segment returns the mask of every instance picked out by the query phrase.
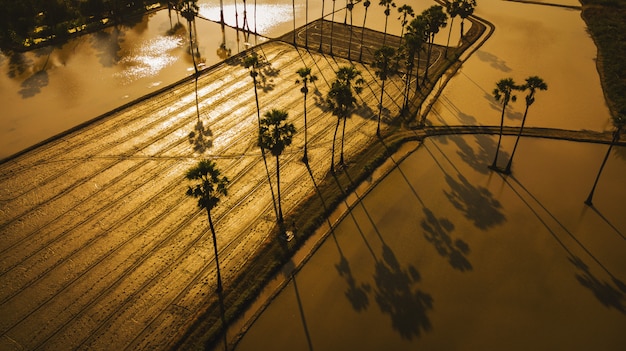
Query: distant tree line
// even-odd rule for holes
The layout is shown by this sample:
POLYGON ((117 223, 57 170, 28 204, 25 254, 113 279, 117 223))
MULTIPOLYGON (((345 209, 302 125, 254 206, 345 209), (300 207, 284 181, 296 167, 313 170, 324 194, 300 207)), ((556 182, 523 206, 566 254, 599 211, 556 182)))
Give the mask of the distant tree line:
POLYGON ((105 22, 120 23, 127 17, 145 12, 153 5, 157 5, 161 2, 154 0, 22 0, 18 1, 12 0, 0 0, 0 49, 5 50, 27 50, 35 44, 53 39, 63 39, 81 31, 101 28, 105 22))

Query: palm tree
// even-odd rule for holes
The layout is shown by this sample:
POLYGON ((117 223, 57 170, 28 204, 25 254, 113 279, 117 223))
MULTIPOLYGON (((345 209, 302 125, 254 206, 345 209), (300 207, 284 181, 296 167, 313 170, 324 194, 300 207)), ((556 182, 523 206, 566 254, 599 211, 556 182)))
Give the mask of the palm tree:
POLYGON ((197 4, 197 0, 186 0, 182 2, 181 11, 181 15, 187 20, 188 24, 189 31, 190 53, 191 54, 195 72, 197 75, 198 70, 193 50, 193 44, 194 42, 192 32, 193 32, 192 28, 192 24, 195 20, 195 18, 198 14, 199 8, 197 4))
POLYGON ((526 83, 522 86, 521 85, 521 90, 528 90, 528 93, 525 98, 526 104, 525 111, 522 120, 520 129, 517 135, 513 150, 506 167, 504 171, 505 174, 510 174, 511 172, 512 161, 519 141, 521 135, 524 127, 529 107, 534 103, 535 99, 535 94, 536 90, 542 90, 544 91, 548 89, 547 84, 543 80, 543 79, 537 76, 531 76, 526 79, 526 83))
POLYGON ((593 196, 598 182, 604 167, 606 163, 614 145, 618 142, 622 130, 626 125, 626 108, 623 108, 613 120, 613 124, 615 128, 613 135, 612 140, 608 149, 605 155, 602 163, 596 177, 592 188, 587 198, 584 203, 589 206, 593 206, 593 196))
POLYGON ((333 138, 331 162, 330 171, 334 173, 334 161, 336 138, 340 122, 343 118, 342 140, 341 143, 340 164, 344 164, 344 152, 343 154, 346 121, 355 105, 356 101, 354 93, 358 94, 362 91, 364 82, 360 72, 353 66, 342 66, 336 72, 337 77, 332 84, 326 100, 330 107, 333 113, 337 118, 337 122, 333 138))
MULTIPOLYGON (((260 110, 257 85, 258 70, 260 63, 257 53, 253 51, 251 54, 246 56, 243 63, 245 68, 248 68, 250 71, 250 75, 253 80, 255 97, 257 114, 257 118, 259 130, 261 129, 261 121, 260 110)), ((276 201, 272 185, 266 158, 263 146, 261 144, 261 152, 270 188, 274 210, 277 218, 278 218, 279 214, 276 204, 276 201)))
POLYGON ((306 0, 305 3, 305 48, 308 49, 308 12, 309 0, 306 0))
POLYGON ((314 83, 318 78, 317 76, 311 73, 311 68, 307 67, 303 67, 299 69, 295 72, 299 75, 300 79, 296 80, 296 84, 304 84, 300 90, 304 96, 304 153, 302 161, 305 163, 308 163, 308 159, 307 146, 308 142, 307 131, 307 95, 309 91, 308 87, 308 83, 314 83))
POLYGON ((460 0, 461 2, 460 6, 458 10, 458 14, 461 19, 460 32, 460 40, 458 41, 462 41, 464 33, 464 20, 473 14, 474 10, 477 5, 476 0, 460 0))
POLYGON ((439 30, 447 25, 447 16, 444 12, 442 6, 438 5, 434 5, 429 8, 423 12, 424 15, 427 22, 427 32, 429 35, 429 47, 428 49, 426 66, 424 75, 424 79, 428 79, 428 74, 430 63, 430 59, 432 52, 432 48, 434 44, 434 39, 439 30))
POLYGON ((380 125, 383 107, 383 101, 385 85, 386 80, 391 76, 395 75, 398 71, 398 64, 396 60, 394 64, 395 49, 388 46, 384 46, 374 52, 374 61, 371 66, 375 69, 376 76, 381 79, 381 92, 379 106, 378 121, 376 135, 380 138, 380 125))
POLYGON ((365 27, 368 9, 371 4, 372 3, 368 0, 365 0, 364 4, 365 10, 363 23, 361 37, 361 44, 359 57, 359 61, 362 61, 363 45, 364 41, 364 37, 365 27))
POLYGON ((292 139, 296 131, 295 126, 291 123, 286 123, 288 114, 285 110, 273 109, 264 114, 264 118, 261 121, 261 126, 259 130, 258 145, 263 150, 269 150, 276 160, 276 174, 278 205, 278 223, 281 235, 284 233, 283 217, 281 205, 280 178, 280 166, 279 157, 287 146, 291 145, 292 139))
POLYGON ((450 40, 453 24, 454 18, 459 14, 461 6, 462 1, 464 0, 446 0, 445 4, 446 10, 446 11, 450 17, 451 21, 450 24, 449 33, 445 50, 445 55, 447 58, 447 51, 449 46, 450 40))
POLYGON ((492 169, 498 171, 497 164, 497 160, 502 137, 504 118, 505 111, 509 101, 515 102, 517 97, 513 94, 515 90, 519 90, 521 87, 517 86, 512 78, 506 78, 500 80, 496 83, 496 87, 493 91, 493 95, 495 100, 502 103, 502 109, 501 116, 499 137, 496 151, 493 163, 490 167, 492 169))
POLYGON ((207 160, 201 160, 197 165, 189 169, 184 177, 191 181, 199 181, 199 183, 188 187, 186 195, 198 199, 197 205, 201 209, 206 210, 213 241, 214 252, 217 271, 217 291, 222 292, 222 285, 216 237, 215 231, 211 215, 211 211, 219 202, 221 196, 227 196, 227 187, 229 180, 224 176, 220 176, 220 172, 213 161, 207 160))
POLYGON ((420 90, 419 69, 420 67, 421 53, 423 49, 423 44, 428 42, 428 38, 429 38, 427 29, 428 25, 427 20, 424 14, 420 14, 413 19, 410 23, 407 29, 408 32, 412 33, 415 43, 411 44, 416 46, 416 54, 417 58, 416 71, 416 90, 420 90))
POLYGON ((415 13, 412 7, 409 5, 405 4, 397 8, 400 15, 397 19, 401 21, 402 30, 401 28, 400 41, 400 48, 402 45, 402 40, 404 36, 405 28, 409 22, 408 17, 413 18, 415 17, 415 13))
POLYGON ((378 5, 385 7, 384 13, 386 17, 385 19, 384 32, 382 46, 385 46, 386 40, 387 30, 388 18, 390 14, 391 10, 389 9, 392 7, 396 7, 396 4, 392 1, 394 0, 380 0, 378 5))
POLYGON ((348 0, 346 7, 350 14, 350 20, 349 35, 348 56, 348 60, 352 59, 351 58, 351 50, 353 31, 353 25, 352 27, 353 21, 352 12, 354 7, 354 3, 353 0, 348 0))
POLYGON ((224 11, 223 0, 220 0, 220 22, 223 26, 224 24, 224 11))
MULTIPOLYGON (((412 76, 412 72, 415 65, 415 58, 421 49, 424 42, 424 31, 418 28, 419 23, 414 20, 407 26, 407 30, 404 36, 404 41, 402 49, 405 53, 405 63, 407 70, 405 77, 405 87, 404 100, 402 110, 403 114, 407 112, 409 107, 410 84, 412 76)), ((417 83, 419 89, 419 73, 416 76, 417 83)), ((418 69, 419 67, 419 60, 418 62, 418 69)))

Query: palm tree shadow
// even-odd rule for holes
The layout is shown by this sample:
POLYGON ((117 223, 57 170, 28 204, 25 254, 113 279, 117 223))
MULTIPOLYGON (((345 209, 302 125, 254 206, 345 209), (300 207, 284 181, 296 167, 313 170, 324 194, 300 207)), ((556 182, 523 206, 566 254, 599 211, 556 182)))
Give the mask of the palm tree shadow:
POLYGON ((7 74, 8 78, 17 79, 29 71, 29 67, 33 66, 33 60, 29 58, 28 59, 24 53, 14 52, 10 52, 12 53, 8 53, 8 61, 9 59, 7 74))
POLYGON ((189 133, 188 138, 189 142, 192 147, 193 151, 199 153, 203 153, 213 146, 213 135, 210 129, 205 127, 202 121, 198 120, 194 127, 194 129, 189 133))
POLYGON ((482 50, 477 50, 475 53, 478 58, 482 61, 489 63, 491 67, 495 68, 503 72, 510 72, 512 69, 507 65, 505 61, 496 56, 495 55, 482 50))
POLYGON ((335 265, 335 267, 342 278, 344 278, 348 286, 344 294, 351 304, 354 310, 358 312, 366 310, 369 305, 369 299, 368 295, 371 290, 371 286, 365 283, 357 284, 357 283, 351 271, 349 263, 342 253, 339 263, 335 265))
POLYGON ((403 269, 389 246, 383 245, 382 260, 376 260, 374 279, 376 284, 375 293, 375 299, 381 311, 390 315, 392 326, 402 337, 409 340, 420 336, 422 332, 431 330, 432 326, 428 317, 428 311, 433 309, 433 300, 431 295, 420 290, 417 286, 421 279, 419 272, 412 266, 403 269))
POLYGON ((599 302, 607 308, 612 308, 617 310, 623 314, 626 314, 626 285, 618 279, 613 278, 613 284, 600 280, 591 273, 588 266, 578 257, 574 256, 570 256, 568 259, 579 271, 575 276, 580 284, 591 291, 599 302))
POLYGON ((495 199, 489 190, 483 187, 473 185, 461 174, 458 175, 459 181, 457 181, 447 174, 445 174, 445 179, 450 187, 450 192, 444 191, 445 195, 455 208, 464 213, 466 218, 474 223, 477 228, 484 230, 504 222, 507 219, 501 211, 502 207, 499 201, 495 199))
POLYGON ((462 272, 472 270, 472 266, 466 256, 470 252, 469 245, 461 239, 452 240, 450 234, 454 229, 454 224, 446 218, 437 218, 430 209, 424 208, 423 210, 426 218, 422 220, 421 225, 425 232, 423 236, 435 247, 437 251, 442 257, 446 258, 452 267, 462 272))
POLYGON ((471 146, 469 145, 464 137, 460 135, 452 135, 439 137, 442 142, 450 141, 456 144, 458 149, 456 152, 461 159, 463 161, 473 169, 478 172, 484 174, 490 173, 488 167, 491 157, 487 150, 495 149, 495 144, 487 135, 478 134, 475 136, 478 141, 478 149, 476 150, 471 146), (490 141, 493 145, 486 146, 490 141))

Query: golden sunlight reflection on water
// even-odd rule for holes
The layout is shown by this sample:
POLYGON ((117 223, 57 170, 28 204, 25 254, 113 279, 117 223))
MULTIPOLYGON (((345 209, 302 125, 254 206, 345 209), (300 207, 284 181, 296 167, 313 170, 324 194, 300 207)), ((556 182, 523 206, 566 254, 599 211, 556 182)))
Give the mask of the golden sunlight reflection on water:
MULTIPOLYGON (((248 5, 246 13, 247 24, 250 30, 262 34, 269 33, 271 29, 278 26, 283 23, 293 21, 293 9, 291 4, 256 4, 256 16, 254 6, 248 5), (255 24, 255 16, 256 18, 256 27, 255 24)), ((224 5, 224 22, 228 25, 235 27, 238 24, 239 29, 244 27, 244 6, 240 4, 235 10, 235 5, 224 5), (235 15, 237 12, 237 18, 235 15)), ((200 5, 199 15, 214 21, 220 21, 220 7, 209 4, 200 5)), ((296 11, 299 11, 300 4, 296 4, 296 11)))
POLYGON ((174 50, 183 46, 183 40, 179 37, 173 37, 163 36, 161 37, 156 37, 143 43, 140 47, 121 59, 119 65, 124 68, 121 71, 114 73, 114 77, 119 79, 125 86, 141 78, 150 77, 158 75, 161 70, 176 61, 177 56, 173 54, 174 50))

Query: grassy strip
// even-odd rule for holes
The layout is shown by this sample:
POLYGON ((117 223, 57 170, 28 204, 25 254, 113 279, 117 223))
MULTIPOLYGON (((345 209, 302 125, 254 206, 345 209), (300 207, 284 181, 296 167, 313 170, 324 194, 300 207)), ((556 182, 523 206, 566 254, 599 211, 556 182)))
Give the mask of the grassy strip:
MULTIPOLYGON (((294 239, 288 243, 279 239, 277 227, 240 270, 233 282, 224 286, 223 302, 225 308, 224 319, 227 324, 235 320, 255 299, 264 287, 312 234, 320 227, 337 207, 351 193, 408 140, 415 140, 417 136, 401 132, 406 131, 398 117, 384 132, 389 136, 382 142, 376 139, 351 159, 342 170, 337 170, 335 174, 329 172, 317 186, 314 192, 289 213, 285 223, 290 224, 294 223, 297 228, 294 239)), ((205 303, 206 309, 191 319, 195 322, 186 329, 186 333, 169 348, 173 349, 198 350, 211 349, 222 341, 223 326, 218 295, 212 294, 205 303)), ((456 63, 462 52, 481 36, 485 29, 484 25, 472 20, 472 25, 461 46, 449 51, 448 58, 430 74, 431 78, 413 98, 413 104, 409 115, 414 119, 425 97, 434 89, 439 77, 444 74, 449 67, 456 63)))
POLYGON ((626 0, 580 0, 583 5, 582 16, 595 43, 598 48, 598 57, 597 64, 606 100, 614 120, 620 115, 626 118, 626 4, 626 0))

